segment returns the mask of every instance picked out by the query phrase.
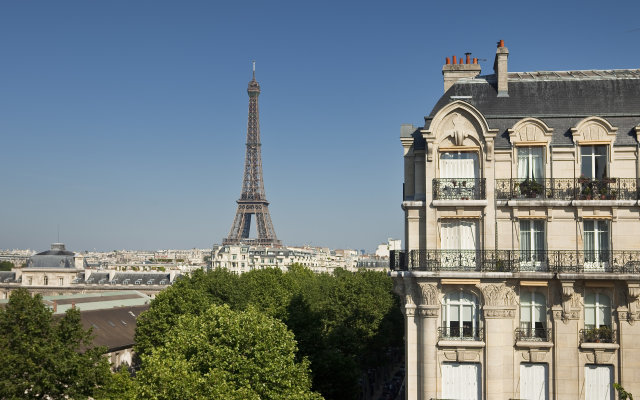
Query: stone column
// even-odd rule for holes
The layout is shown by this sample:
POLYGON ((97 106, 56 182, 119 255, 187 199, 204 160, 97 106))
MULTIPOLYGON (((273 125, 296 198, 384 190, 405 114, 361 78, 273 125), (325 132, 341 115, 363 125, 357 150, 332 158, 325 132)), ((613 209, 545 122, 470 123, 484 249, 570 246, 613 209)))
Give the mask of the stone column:
POLYGON ((574 281, 561 281, 562 308, 556 307, 552 308, 553 313, 554 361, 554 372, 555 399, 568 399, 579 398, 580 388, 579 345, 579 323, 581 312, 581 296, 574 289, 574 281))
POLYGON ((485 359, 484 368, 486 375, 484 391, 486 399, 507 400, 514 397, 514 373, 513 369, 514 339, 514 319, 517 314, 517 297, 513 289, 504 283, 479 284, 484 296, 484 306, 483 310, 484 322, 485 359))
POLYGON ((433 283, 419 283, 421 295, 421 301, 418 309, 420 320, 420 366, 421 370, 420 383, 420 387, 421 399, 427 400, 437 397, 437 370, 438 366, 437 361, 437 330, 440 307, 439 296, 440 292, 437 285, 433 283))
POLYGON ((405 304, 404 310, 405 322, 405 351, 406 373, 406 400, 417 400, 419 392, 418 387, 419 366, 418 359, 418 342, 416 314, 416 308, 415 304, 405 304))
POLYGON ((628 307, 619 307, 617 312, 618 316, 619 341, 620 349, 618 353, 620 358, 620 363, 619 367, 620 375, 620 383, 628 393, 640 393, 640 305, 638 301, 640 297, 640 282, 627 282, 627 289, 626 298, 628 303, 628 307))

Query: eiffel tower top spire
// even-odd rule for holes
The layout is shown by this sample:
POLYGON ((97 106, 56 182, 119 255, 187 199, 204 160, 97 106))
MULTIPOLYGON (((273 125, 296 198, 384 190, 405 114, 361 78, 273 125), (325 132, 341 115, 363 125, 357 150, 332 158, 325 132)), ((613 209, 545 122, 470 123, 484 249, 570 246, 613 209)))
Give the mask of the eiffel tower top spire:
POLYGON ((255 62, 254 60, 252 79, 248 85, 247 92, 249 96, 249 111, 248 116, 245 164, 241 196, 237 201, 238 205, 237 212, 228 237, 223 240, 223 244, 234 244, 245 243, 250 244, 280 246, 281 242, 277 239, 269 213, 268 208, 269 203, 266 199, 264 187, 261 156, 261 149, 259 115, 258 98, 261 91, 259 84, 255 79, 255 62), (257 239, 249 239, 252 213, 255 215, 257 228, 257 239))

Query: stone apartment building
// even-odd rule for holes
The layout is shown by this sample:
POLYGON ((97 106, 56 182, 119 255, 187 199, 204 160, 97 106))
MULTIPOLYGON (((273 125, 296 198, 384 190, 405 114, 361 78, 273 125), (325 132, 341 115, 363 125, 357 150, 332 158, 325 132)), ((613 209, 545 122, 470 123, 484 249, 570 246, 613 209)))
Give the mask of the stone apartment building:
POLYGON ((616 399, 613 383, 619 383, 628 391, 640 397, 640 208, 638 202, 640 110, 640 69, 608 70, 508 72, 509 50, 499 41, 492 75, 482 75, 477 59, 447 59, 443 68, 444 92, 421 128, 403 124, 400 137, 404 152, 405 251, 392 253, 391 272, 396 290, 402 296, 406 328, 406 399, 616 399))

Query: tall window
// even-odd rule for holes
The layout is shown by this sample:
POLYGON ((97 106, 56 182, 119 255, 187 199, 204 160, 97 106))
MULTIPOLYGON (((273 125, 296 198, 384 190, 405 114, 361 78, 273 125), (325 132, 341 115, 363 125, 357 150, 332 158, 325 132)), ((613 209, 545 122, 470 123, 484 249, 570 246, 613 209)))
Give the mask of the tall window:
POLYGON ((44 281, 44 285, 48 285, 48 277, 46 276, 44 276, 43 281, 44 281))
POLYGON ((601 179, 607 177, 607 146, 601 145, 597 146, 581 146, 581 164, 582 162, 581 170, 581 174, 587 178, 596 179, 601 179))
POLYGON ((445 198, 472 199, 478 198, 481 187, 477 185, 476 178, 479 178, 479 167, 478 154, 474 152, 442 152, 440 156, 439 166, 440 170, 440 176, 438 191, 438 196, 445 198))
POLYGON ((584 373, 585 381, 584 386, 585 400, 612 400, 616 398, 613 385, 613 366, 609 365, 604 365, 586 364, 584 367, 584 373))
POLYGON ((478 259, 476 250, 479 248, 478 244, 477 225, 477 221, 453 220, 453 222, 441 222, 441 248, 442 250, 440 263, 442 269, 453 268, 459 268, 463 267, 475 269, 478 259))
POLYGON ((444 298, 442 307, 443 323, 443 335, 448 337, 473 340, 478 338, 478 314, 477 316, 478 304, 477 297, 471 293, 463 291, 449 292, 444 298))
POLYGON ((475 152, 444 152, 440 154, 440 178, 479 178, 478 167, 478 154, 475 152))
POLYGON ((608 263, 610 250, 609 241, 609 221, 605 220, 584 220, 584 245, 585 269, 592 270, 606 270, 608 267, 608 263))
POLYGON ((599 293, 595 293, 591 292, 586 294, 585 299, 585 329, 590 329, 606 327, 611 329, 611 305, 610 298, 606 295, 599 293))
POLYGON ((528 290, 522 290, 520 298, 520 327, 525 338, 533 338, 546 339, 546 301, 545 296, 541 293, 528 290))
POLYGON ((535 400, 544 400, 548 399, 548 364, 528 363, 520 363, 520 399, 535 400))
POLYGON ((521 180, 540 180, 544 178, 543 155, 543 147, 518 147, 518 178, 521 180))
POLYGON ((520 220, 520 250, 521 268, 537 270, 544 268, 545 254, 545 224, 544 220, 520 220))

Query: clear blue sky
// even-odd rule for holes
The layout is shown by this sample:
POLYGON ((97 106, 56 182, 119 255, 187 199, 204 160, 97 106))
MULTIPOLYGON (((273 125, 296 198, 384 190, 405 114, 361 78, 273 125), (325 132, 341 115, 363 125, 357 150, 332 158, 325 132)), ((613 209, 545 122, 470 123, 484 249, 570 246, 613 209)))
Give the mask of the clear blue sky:
POLYGON ((421 124, 443 90, 441 70, 445 57, 470 51, 482 61, 483 73, 491 73, 496 41, 503 38, 510 51, 509 71, 626 68, 640 68, 640 2, 549 2, 315 1, 3 1, 0 5, 0 174, 3 195, 0 204, 0 248, 46 249, 56 238, 59 223, 62 239, 72 250, 94 250, 209 247, 227 235, 235 213, 243 170, 248 99, 246 92, 253 58, 257 61, 257 76, 262 88, 260 102, 263 162, 266 191, 276 232, 287 245, 305 244, 371 250, 388 237, 403 238, 403 213, 401 209, 402 159, 399 131, 400 123, 421 124))

